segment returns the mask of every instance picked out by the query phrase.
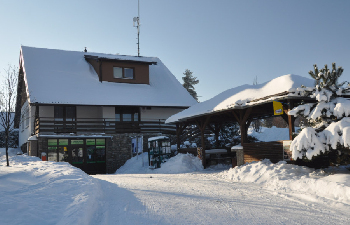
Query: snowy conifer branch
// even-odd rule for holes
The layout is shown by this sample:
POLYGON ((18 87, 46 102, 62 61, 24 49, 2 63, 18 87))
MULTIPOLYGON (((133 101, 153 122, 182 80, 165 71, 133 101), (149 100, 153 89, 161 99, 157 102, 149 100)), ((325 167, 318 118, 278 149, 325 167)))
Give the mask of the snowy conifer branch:
POLYGON ((313 127, 304 128, 300 133, 293 141, 291 145, 292 154, 294 159, 305 157, 311 160, 313 156, 319 155, 321 152, 325 153, 331 150, 335 150, 339 144, 345 147, 350 147, 350 101, 342 96, 348 96, 350 92, 350 87, 348 82, 337 83, 343 72, 343 67, 336 68, 336 64, 332 63, 332 70, 328 69, 327 65, 322 69, 318 69, 317 65, 314 65, 314 71, 309 72, 310 76, 315 80, 315 87, 302 87, 296 90, 300 96, 307 96, 313 98, 318 102, 314 103, 308 103, 297 106, 289 112, 289 115, 297 116, 300 115, 306 118, 313 127))

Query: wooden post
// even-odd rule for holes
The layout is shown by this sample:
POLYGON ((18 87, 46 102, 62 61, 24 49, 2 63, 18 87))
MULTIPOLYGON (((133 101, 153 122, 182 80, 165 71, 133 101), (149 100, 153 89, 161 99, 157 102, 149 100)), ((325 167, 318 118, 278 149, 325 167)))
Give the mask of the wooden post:
POLYGON ((219 141, 218 136, 219 138, 220 125, 216 123, 215 124, 214 132, 215 130, 214 134, 215 132, 215 144, 216 148, 219 148, 219 141))
POLYGON ((244 145, 242 144, 247 142, 247 129, 251 122, 252 121, 248 121, 248 119, 252 110, 252 107, 250 107, 245 110, 240 110, 239 113, 240 113, 238 118, 238 116, 233 110, 232 113, 236 119, 239 124, 241 133, 241 144, 242 146, 244 145))
POLYGON ((202 155, 202 163, 204 170, 206 167, 206 159, 205 148, 206 150, 205 146, 205 142, 204 137, 205 139, 204 133, 205 127, 204 129, 200 129, 201 135, 201 139, 202 155))
POLYGON ((176 128, 177 144, 177 150, 181 149, 180 148, 180 136, 189 124, 187 123, 189 122, 185 122, 183 123, 176 123, 176 128))
POLYGON ((177 150, 181 149, 180 148, 180 126, 177 122, 176 126, 176 130, 177 142, 177 150))
POLYGON ((205 137, 204 135, 206 126, 208 125, 210 120, 210 116, 206 116, 205 119, 197 120, 196 121, 197 126, 199 129, 201 133, 202 157, 202 164, 205 170, 206 166, 206 159, 205 148, 206 150, 205 143, 205 137))
POLYGON ((293 134, 295 131, 295 125, 294 127, 295 118, 294 116, 288 115, 288 113, 292 108, 293 110, 294 105, 292 101, 290 100, 288 100, 288 108, 286 109, 284 109, 285 116, 282 117, 286 120, 287 118, 287 121, 289 129, 289 140, 293 140, 293 134))

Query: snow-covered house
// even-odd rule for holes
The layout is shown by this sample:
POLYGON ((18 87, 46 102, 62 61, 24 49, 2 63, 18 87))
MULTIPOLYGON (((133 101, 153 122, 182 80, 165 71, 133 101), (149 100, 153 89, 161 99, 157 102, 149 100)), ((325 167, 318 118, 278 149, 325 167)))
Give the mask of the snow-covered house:
POLYGON ((129 159, 132 153, 132 138, 147 140, 148 137, 169 133, 175 134, 175 127, 163 124, 165 120, 172 115, 181 111, 196 103, 175 77, 158 58, 128 56, 47 49, 22 46, 20 53, 20 64, 18 84, 18 92, 16 108, 16 124, 19 129, 19 145, 32 156, 41 156, 46 154, 48 161, 67 161, 89 173, 112 173, 129 159))

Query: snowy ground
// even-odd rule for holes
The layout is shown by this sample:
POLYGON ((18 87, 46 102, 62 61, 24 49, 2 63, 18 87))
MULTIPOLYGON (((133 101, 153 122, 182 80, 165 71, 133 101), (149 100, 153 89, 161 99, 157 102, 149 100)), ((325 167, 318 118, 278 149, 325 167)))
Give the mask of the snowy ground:
POLYGON ((128 161, 116 174, 89 176, 66 163, 43 162, 34 157, 15 155, 13 150, 10 159, 11 167, 6 167, 4 152, 0 152, 0 209, 2 213, 0 217, 0 224, 350 224, 350 173, 346 168, 331 168, 325 171, 315 171, 308 168, 289 165, 284 163, 272 164, 267 160, 249 164, 231 169, 226 166, 220 165, 203 170, 200 162, 195 156, 181 154, 164 163, 160 169, 153 170, 146 168, 146 155, 135 157, 128 161))

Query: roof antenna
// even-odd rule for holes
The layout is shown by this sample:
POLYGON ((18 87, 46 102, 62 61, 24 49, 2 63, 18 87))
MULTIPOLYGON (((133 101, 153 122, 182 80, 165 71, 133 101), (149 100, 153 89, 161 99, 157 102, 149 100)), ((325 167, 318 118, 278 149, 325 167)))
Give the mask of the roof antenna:
POLYGON ((138 56, 140 56, 139 40, 140 28, 140 7, 139 0, 138 1, 138 17, 134 17, 133 20, 133 26, 137 28, 138 35, 137 37, 138 43, 137 41, 138 49, 138 56), (136 22, 136 26, 135 24, 136 22))

